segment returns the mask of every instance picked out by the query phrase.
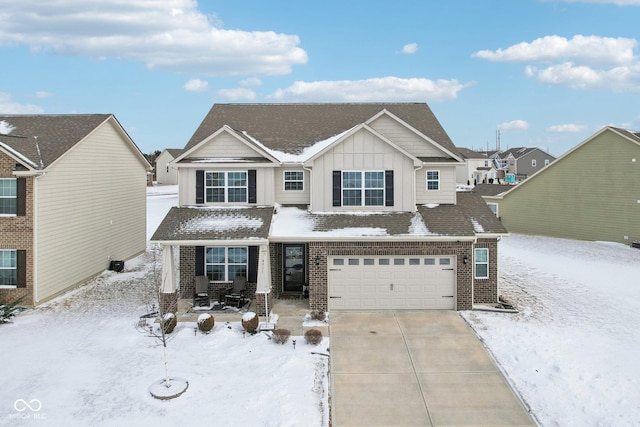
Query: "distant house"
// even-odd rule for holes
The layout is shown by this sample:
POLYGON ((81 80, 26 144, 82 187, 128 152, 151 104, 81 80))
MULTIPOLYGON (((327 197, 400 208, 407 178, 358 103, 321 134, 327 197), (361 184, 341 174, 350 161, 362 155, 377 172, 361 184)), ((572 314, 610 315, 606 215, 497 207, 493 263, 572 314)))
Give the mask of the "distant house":
POLYGON ((158 184, 170 185, 174 185, 178 183, 177 169, 169 167, 170 162, 179 156, 184 151, 181 149, 164 149, 156 159, 155 163, 156 175, 156 180, 158 184))
POLYGON ((487 154, 475 151, 465 148, 458 147, 458 151, 461 155, 465 163, 456 167, 456 182, 460 184, 488 183, 491 180, 496 179, 497 175, 493 159, 489 158, 487 154))
POLYGON ((0 301, 5 302, 24 297, 23 304, 38 304, 50 299, 108 268, 111 261, 126 260, 144 251, 146 247, 146 176, 150 165, 113 115, 34 115, 0 116, 0 301))
POLYGON ((629 244, 640 237, 640 134, 614 127, 605 127, 543 169, 503 194, 494 196, 485 196, 486 202, 498 205, 498 212, 502 222, 510 232, 586 240, 602 240, 629 244))
POLYGON ((271 298, 308 296, 311 310, 404 309, 471 309, 474 303, 497 302, 497 241, 507 232, 477 193, 456 191, 456 167, 463 163, 460 154, 428 106, 423 103, 357 103, 349 104, 215 104, 173 164, 179 173, 179 203, 164 218, 151 240, 163 249, 163 300, 168 308, 177 298, 193 298, 195 277, 207 276, 210 294, 216 296, 238 277, 245 277, 259 312, 271 298), (173 263, 175 248, 179 248, 179 284, 175 283, 173 263))
POLYGON ((505 151, 495 152, 489 153, 498 169, 504 170, 505 174, 512 174, 520 179, 524 179, 532 175, 547 166, 555 160, 555 157, 544 151, 535 147, 519 147, 509 149, 505 151))

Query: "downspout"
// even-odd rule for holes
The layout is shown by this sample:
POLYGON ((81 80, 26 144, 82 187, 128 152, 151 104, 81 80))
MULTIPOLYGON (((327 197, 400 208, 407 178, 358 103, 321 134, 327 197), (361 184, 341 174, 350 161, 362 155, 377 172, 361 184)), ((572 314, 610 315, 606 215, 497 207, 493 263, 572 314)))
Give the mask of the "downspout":
POLYGON ((418 171, 424 167, 424 161, 420 166, 416 168, 414 166, 414 178, 413 205, 413 211, 411 212, 416 212, 417 210, 417 184, 418 186, 417 179, 417 171, 418 171))

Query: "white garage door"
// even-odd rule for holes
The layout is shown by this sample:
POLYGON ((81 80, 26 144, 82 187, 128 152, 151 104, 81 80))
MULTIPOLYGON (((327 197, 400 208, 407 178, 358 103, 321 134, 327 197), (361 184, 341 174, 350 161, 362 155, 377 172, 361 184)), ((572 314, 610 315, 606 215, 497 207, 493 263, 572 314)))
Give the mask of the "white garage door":
POLYGON ((447 256, 336 256, 328 258, 328 269, 329 309, 455 309, 455 257, 447 256))

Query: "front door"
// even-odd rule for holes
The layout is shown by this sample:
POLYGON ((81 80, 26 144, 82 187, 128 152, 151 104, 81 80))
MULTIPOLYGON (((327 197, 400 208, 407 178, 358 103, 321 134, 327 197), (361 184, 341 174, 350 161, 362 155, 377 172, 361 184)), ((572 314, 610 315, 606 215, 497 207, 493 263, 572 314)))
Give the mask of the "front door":
POLYGON ((306 269, 305 266, 305 245, 301 244, 292 244, 288 245, 283 245, 283 278, 283 292, 302 292, 305 284, 306 269))

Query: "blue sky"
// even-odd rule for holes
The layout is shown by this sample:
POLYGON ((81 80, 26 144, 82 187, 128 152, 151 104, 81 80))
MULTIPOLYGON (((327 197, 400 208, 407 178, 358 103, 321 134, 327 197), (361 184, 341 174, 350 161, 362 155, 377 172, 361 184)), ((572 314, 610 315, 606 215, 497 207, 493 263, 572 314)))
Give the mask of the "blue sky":
POLYGON ((475 0, 366 2, 362 1, 169 0, 0 0, 0 55, 4 59, 0 73, 0 114, 114 113, 143 152, 184 146, 213 104, 235 102, 427 102, 457 146, 480 149, 496 147, 496 129, 500 129, 501 147, 537 146, 559 156, 608 124, 634 130, 640 129, 640 56, 638 23, 640 0, 475 0))

